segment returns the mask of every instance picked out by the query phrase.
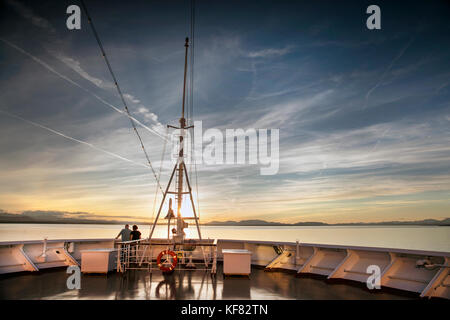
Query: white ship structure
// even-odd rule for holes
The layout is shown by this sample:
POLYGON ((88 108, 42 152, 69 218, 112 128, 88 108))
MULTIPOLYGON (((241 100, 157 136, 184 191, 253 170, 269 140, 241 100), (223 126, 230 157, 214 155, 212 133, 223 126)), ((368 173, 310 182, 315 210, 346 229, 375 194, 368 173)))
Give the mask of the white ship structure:
MULTIPOLYGON (((0 242, 0 282, 7 273, 19 279, 28 273, 39 273, 44 270, 78 265, 83 273, 110 272, 125 274, 132 272, 165 274, 168 278, 175 272, 202 272, 212 278, 217 277, 219 270, 224 276, 243 273, 251 278, 256 267, 265 271, 287 271, 291 277, 301 277, 316 275, 328 280, 341 280, 345 283, 360 283, 364 285, 371 281, 373 285, 413 293, 416 297, 450 299, 450 252, 440 252, 383 248, 333 245, 293 242, 235 240, 225 239, 203 239, 188 173, 185 163, 184 145, 188 142, 186 132, 192 128, 185 117, 185 110, 189 39, 186 39, 182 111, 178 126, 167 126, 180 131, 179 140, 178 159, 174 166, 165 190, 158 184, 163 193, 162 199, 148 238, 140 240, 122 242, 112 239, 68 239, 0 242), (167 224, 167 238, 153 238, 155 226, 162 221, 167 224), (184 230, 189 223, 194 224, 199 238, 187 239, 184 230), (192 211, 187 217, 181 209, 184 201, 188 201, 192 211), (161 215, 164 206, 169 208, 163 220, 161 215), (379 270, 379 277, 374 279, 374 271, 379 270), (172 210, 172 198, 177 208, 172 210), (227 265, 227 259, 234 259, 232 263, 227 265)), ((86 10, 90 23, 120 95, 121 92, 91 19, 86 10)), ((133 127, 140 138, 133 121, 130 117, 133 127)), ((128 108, 123 100, 128 115, 128 108)), ((332 286, 328 290, 334 290, 332 286)))

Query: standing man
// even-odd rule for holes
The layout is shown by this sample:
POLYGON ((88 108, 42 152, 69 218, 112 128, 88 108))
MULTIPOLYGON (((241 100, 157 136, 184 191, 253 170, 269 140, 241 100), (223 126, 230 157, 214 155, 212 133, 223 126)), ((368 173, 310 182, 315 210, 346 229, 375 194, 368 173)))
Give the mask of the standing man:
POLYGON ((115 239, 118 239, 120 235, 122 237, 122 241, 130 241, 131 229, 130 231, 129 226, 130 225, 126 224, 124 229, 122 229, 116 237, 115 239))

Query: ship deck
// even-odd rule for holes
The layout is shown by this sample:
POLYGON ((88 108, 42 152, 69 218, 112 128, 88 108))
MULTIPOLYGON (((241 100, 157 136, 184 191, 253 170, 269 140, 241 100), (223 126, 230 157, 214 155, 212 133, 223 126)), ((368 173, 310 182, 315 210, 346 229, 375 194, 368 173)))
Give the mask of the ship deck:
POLYGON ((369 290, 361 284, 331 283, 322 278, 298 277, 294 274, 280 271, 266 272, 259 268, 252 267, 252 272, 250 278, 240 277, 223 277, 221 264, 218 264, 217 276, 213 277, 209 272, 201 271, 176 271, 170 275, 164 275, 159 271, 151 273, 141 270, 129 271, 124 275, 114 272, 107 275, 83 274, 81 278, 81 289, 68 290, 66 284, 68 276, 65 268, 51 269, 34 273, 19 273, 0 276, 0 299, 65 299, 112 300, 146 300, 169 299, 191 300, 204 299, 210 300, 221 299, 259 299, 263 300, 270 299, 360 299, 364 300, 379 299, 413 299, 419 296, 401 293, 369 290))

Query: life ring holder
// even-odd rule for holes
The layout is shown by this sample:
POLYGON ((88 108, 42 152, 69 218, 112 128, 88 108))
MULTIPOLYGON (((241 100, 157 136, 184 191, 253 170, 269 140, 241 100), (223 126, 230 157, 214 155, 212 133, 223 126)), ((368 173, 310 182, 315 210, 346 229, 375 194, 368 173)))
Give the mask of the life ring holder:
POLYGON ((157 258, 157 264, 160 270, 161 270, 164 272, 169 272, 173 271, 177 264, 178 260, 176 253, 170 250, 165 250, 161 252, 160 252, 157 258), (170 266, 165 266, 162 262, 161 264, 161 260, 164 255, 170 255, 172 258, 172 262, 170 266))

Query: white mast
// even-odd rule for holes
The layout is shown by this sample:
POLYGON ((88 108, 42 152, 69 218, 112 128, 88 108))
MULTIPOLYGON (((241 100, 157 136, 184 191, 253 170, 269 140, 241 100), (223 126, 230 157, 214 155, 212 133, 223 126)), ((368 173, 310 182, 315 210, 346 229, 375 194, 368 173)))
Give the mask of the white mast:
POLYGON ((182 243, 185 238, 184 230, 187 226, 186 219, 194 219, 196 224, 197 229, 200 241, 202 239, 197 215, 192 194, 192 190, 189 179, 188 174, 184 160, 184 148, 183 148, 186 131, 188 129, 193 128, 193 126, 186 126, 185 111, 186 88, 187 63, 189 43, 189 38, 186 38, 185 43, 185 62, 184 71, 183 94, 181 118, 179 120, 179 127, 168 125, 168 127, 180 130, 179 141, 178 158, 170 177, 168 184, 165 191, 156 217, 150 233, 149 239, 151 239, 165 200, 168 194, 175 194, 177 205, 177 212, 176 217, 173 213, 170 200, 169 205, 169 211, 166 217, 168 220, 168 238, 170 238, 170 219, 176 219, 176 226, 173 238, 176 243, 182 243), (194 216, 193 218, 183 217, 181 211, 184 194, 189 194, 194 216), (174 191, 170 191, 170 187, 174 177, 176 172, 176 186, 174 191), (185 180, 188 192, 183 192, 184 180, 185 180))

